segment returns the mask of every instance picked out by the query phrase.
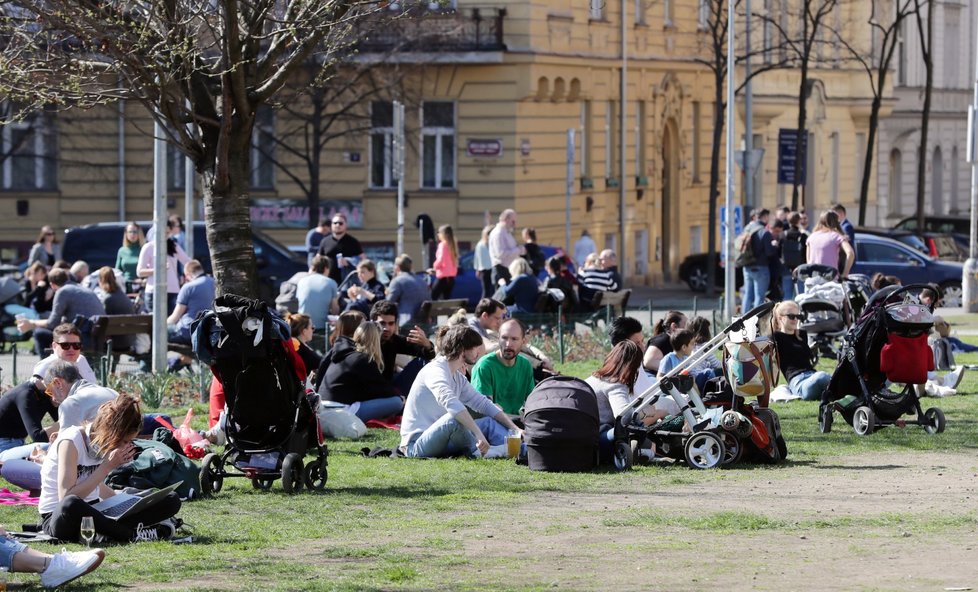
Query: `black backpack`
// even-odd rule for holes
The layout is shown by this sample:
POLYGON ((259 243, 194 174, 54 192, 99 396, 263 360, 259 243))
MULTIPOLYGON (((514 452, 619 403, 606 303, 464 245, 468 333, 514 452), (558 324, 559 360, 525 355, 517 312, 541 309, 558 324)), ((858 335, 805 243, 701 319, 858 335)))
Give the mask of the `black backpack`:
POLYGON ((754 265, 757 260, 757 256, 754 250, 753 237, 756 233, 764 228, 763 225, 751 221, 747 226, 735 239, 735 266, 738 268, 748 267, 754 265))
POLYGON ((806 253, 807 235, 795 229, 789 229, 785 234, 781 242, 782 248, 782 260, 786 268, 792 270, 806 262, 806 253))
POLYGON ((584 381, 574 377, 557 376, 541 381, 529 395, 524 406, 523 417, 528 466, 531 470, 575 472, 592 470, 598 465, 599 415, 597 400, 592 388, 584 381))

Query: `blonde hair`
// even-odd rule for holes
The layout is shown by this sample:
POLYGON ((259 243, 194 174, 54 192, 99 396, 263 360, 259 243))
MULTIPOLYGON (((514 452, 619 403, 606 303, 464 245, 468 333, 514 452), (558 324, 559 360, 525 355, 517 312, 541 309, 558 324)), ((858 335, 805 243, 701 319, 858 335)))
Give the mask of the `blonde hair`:
MULTIPOLYGON (((785 300, 776 304, 773 310, 772 321, 774 331, 785 332, 781 322, 782 312, 789 308, 794 308, 800 311, 800 308, 796 302, 792 300, 785 300)), ((796 332, 792 334, 797 336, 797 327, 796 332)))
POLYGON ((141 247, 145 242, 145 238, 141 227, 134 222, 129 222, 124 229, 123 244, 124 247, 128 247, 136 244, 141 247), (127 232, 129 228, 136 228, 138 240, 134 241, 129 240, 127 232))
POLYGON ((139 433, 142 425, 142 417, 139 400, 135 396, 125 393, 120 393, 116 398, 102 404, 99 408, 96 416, 91 425, 90 436, 92 445, 103 455, 128 443, 139 433))
POLYGON ((458 248, 453 229, 450 225, 444 225, 438 228, 438 232, 442 235, 444 241, 448 244, 450 255, 454 264, 458 264, 458 248))
POLYGON ((521 257, 519 257, 510 264, 508 269, 513 278, 523 274, 532 275, 532 269, 529 263, 521 257))
POLYGON ((359 325, 356 330, 353 336, 356 351, 360 352, 366 355, 370 361, 377 365, 379 370, 383 372, 384 366, 380 343, 381 330, 378 324, 373 322, 366 322, 359 325))

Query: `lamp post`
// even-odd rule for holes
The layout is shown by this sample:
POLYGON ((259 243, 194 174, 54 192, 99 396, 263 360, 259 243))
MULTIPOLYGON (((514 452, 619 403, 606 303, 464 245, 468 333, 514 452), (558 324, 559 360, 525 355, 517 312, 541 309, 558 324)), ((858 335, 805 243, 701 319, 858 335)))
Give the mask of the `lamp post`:
POLYGON ((978 42, 976 42, 974 91, 973 102, 968 111, 968 131, 967 160, 971 165, 972 171, 970 205, 970 219, 969 256, 963 266, 962 289, 962 304, 966 312, 978 312, 978 144, 978 83, 978 42))

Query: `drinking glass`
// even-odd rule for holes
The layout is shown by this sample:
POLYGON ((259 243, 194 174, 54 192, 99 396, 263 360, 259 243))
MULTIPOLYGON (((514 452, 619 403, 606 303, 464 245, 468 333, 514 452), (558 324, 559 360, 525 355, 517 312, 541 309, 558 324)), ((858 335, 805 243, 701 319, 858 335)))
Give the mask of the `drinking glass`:
POLYGON ((95 535, 94 519, 90 516, 82 517, 80 532, 81 538, 86 542, 86 546, 90 548, 95 535))

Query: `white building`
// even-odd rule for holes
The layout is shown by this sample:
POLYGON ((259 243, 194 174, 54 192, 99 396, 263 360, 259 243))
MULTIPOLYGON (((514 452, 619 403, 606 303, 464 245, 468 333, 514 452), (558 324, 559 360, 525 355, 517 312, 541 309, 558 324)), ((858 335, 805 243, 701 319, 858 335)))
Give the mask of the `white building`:
MULTIPOLYGON (((978 3, 973 0, 934 0, 933 47, 934 66, 931 114, 926 151, 925 214, 968 214, 970 198, 970 168, 966 162, 967 108, 972 101, 975 67, 975 45, 978 34, 978 3)), ((917 168, 926 75, 916 23, 912 18, 904 21, 893 64, 895 104, 890 116, 881 122, 878 155, 878 198, 881 224, 890 225, 905 217, 914 216, 916 209, 917 168)))

